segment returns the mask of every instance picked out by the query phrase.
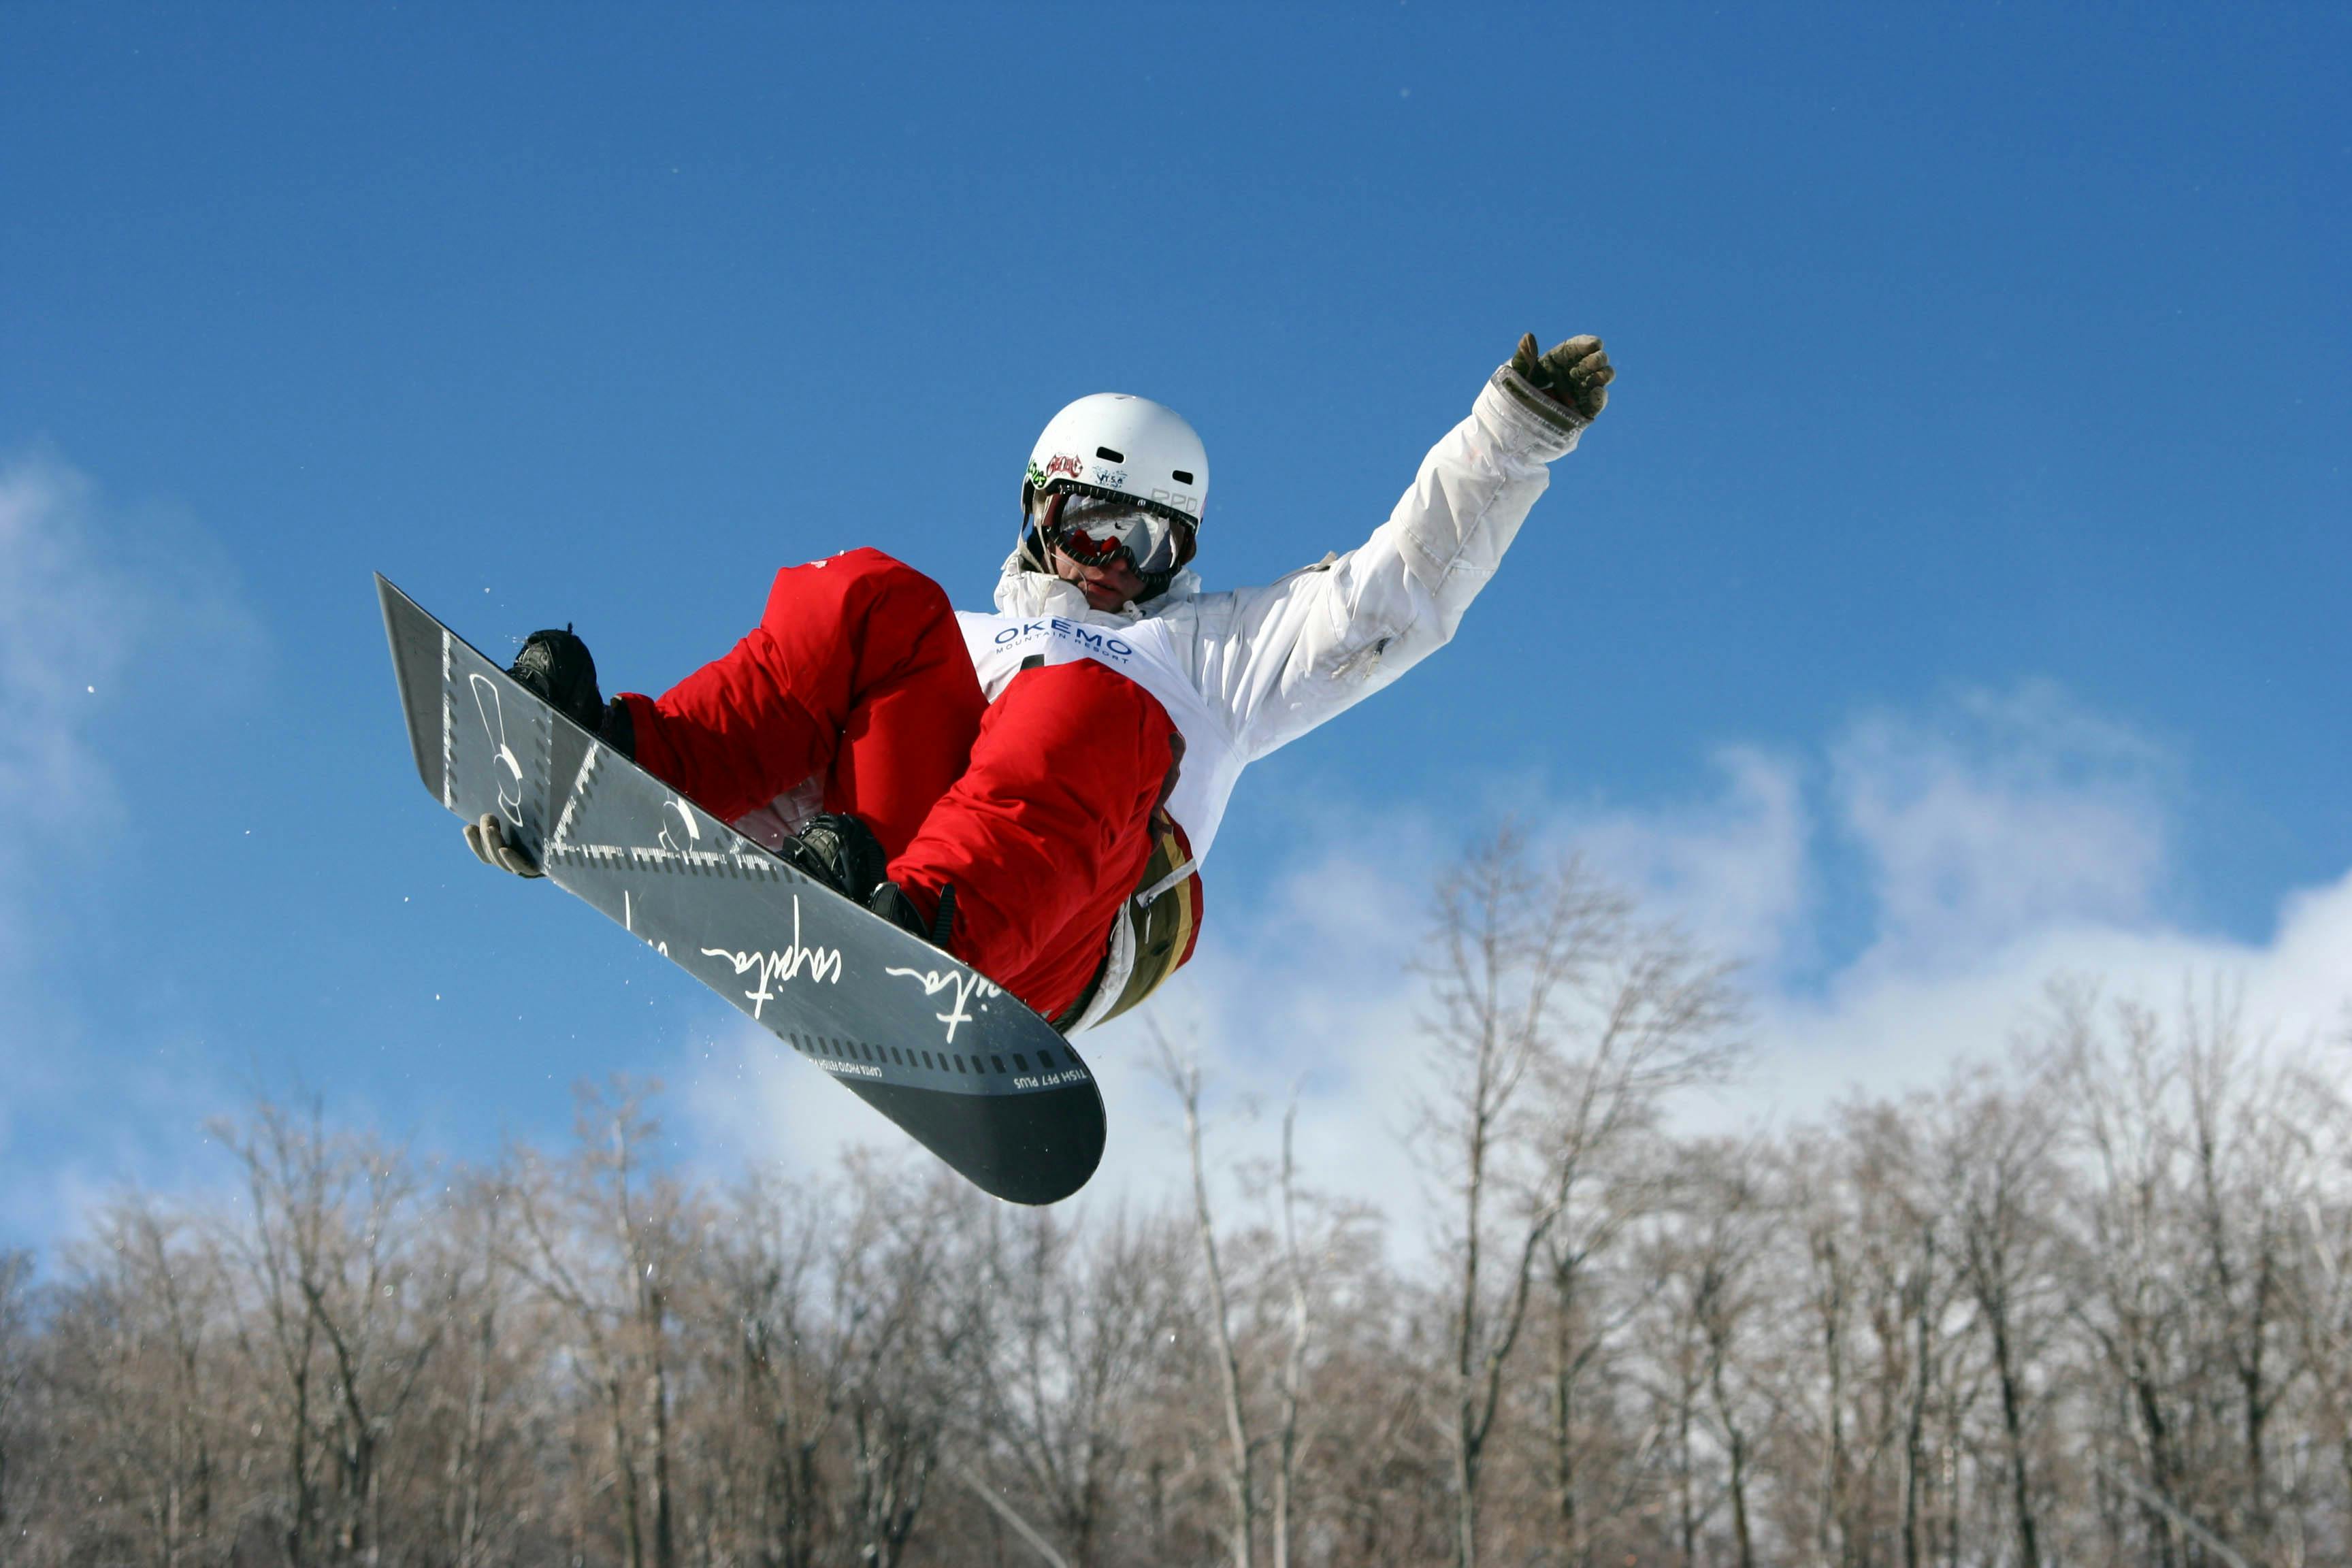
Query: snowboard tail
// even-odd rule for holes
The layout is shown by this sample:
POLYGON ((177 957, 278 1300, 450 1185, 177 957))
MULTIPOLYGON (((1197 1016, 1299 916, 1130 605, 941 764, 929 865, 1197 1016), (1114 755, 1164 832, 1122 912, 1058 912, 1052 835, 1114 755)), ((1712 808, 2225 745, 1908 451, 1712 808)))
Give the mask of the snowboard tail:
POLYGON ((603 911, 876 1109, 986 1193, 1018 1204, 1049 1204, 1077 1191, 1097 1169, 1106 1140, 1105 1110, 1090 1069, 1053 1026, 981 974, 801 874, 560 715, 379 574, 376 581, 414 758, 426 790, 464 821, 497 813, 508 839, 535 858, 551 881, 603 911))

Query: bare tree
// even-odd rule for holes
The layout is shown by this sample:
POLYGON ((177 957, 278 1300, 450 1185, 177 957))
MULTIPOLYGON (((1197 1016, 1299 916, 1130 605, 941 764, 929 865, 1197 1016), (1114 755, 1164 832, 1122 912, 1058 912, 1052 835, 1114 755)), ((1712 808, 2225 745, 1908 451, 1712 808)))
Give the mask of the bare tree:
POLYGON ((735 1523, 743 1554, 778 1568, 814 1568, 831 1503, 824 1459, 829 1440, 847 1397, 841 1344, 832 1333, 824 1299, 825 1238, 836 1231, 837 1210, 827 1189, 788 1189, 771 1176, 746 1181, 730 1197, 706 1258, 711 1274, 709 1299, 730 1329, 709 1373, 715 1386, 732 1391, 718 1453, 740 1456, 746 1469, 735 1523))
POLYGON ((1289 1342, 1279 1377, 1279 1412, 1274 1439, 1276 1452, 1271 1529, 1274 1568, 1289 1568, 1294 1529, 1293 1504, 1302 1445, 1302 1418, 1313 1325, 1307 1266, 1300 1242, 1297 1220, 1299 1195, 1294 1149, 1297 1103, 1295 1089, 1283 1121, 1278 1194, 1284 1289, 1287 1298, 1289 1342))
MULTIPOLYGON (((1434 1083, 1414 1133, 1415 1152, 1439 1174, 1453 1203, 1451 1394, 1457 1568, 1475 1564, 1484 1469, 1511 1358, 1526 1323, 1538 1261, 1559 1231, 1554 1279, 1572 1289, 1585 1259, 1617 1236, 1631 1187, 1612 1179, 1611 1160, 1626 1141, 1653 1124, 1664 1094, 1719 1072, 1732 1057, 1732 1009, 1723 973, 1669 934, 1635 926, 1630 900, 1570 859, 1543 865, 1508 831, 1467 854, 1439 886, 1427 1060, 1434 1083)), ((1562 1506, 1573 1508, 1572 1476, 1562 1506)))
POLYGON ((1748 1166, 1747 1152, 1715 1143, 1685 1152, 1695 1168, 1686 1185, 1689 1220, 1685 1252, 1686 1309, 1702 1349, 1702 1377, 1706 1405, 1727 1464, 1726 1493, 1731 1510, 1734 1558, 1738 1568, 1753 1568, 1757 1552, 1751 1503, 1755 1424, 1750 1413, 1757 1402, 1744 1385, 1753 1381, 1746 1342, 1766 1303, 1756 1276, 1758 1261, 1768 1247, 1769 1217, 1748 1166))
POLYGON ((1528 866, 1523 843, 1508 832, 1470 852, 1440 884, 1435 928, 1441 957, 1433 973, 1435 1014, 1426 1027, 1435 1088, 1423 1109, 1414 1150, 1447 1182, 1454 1205, 1450 1374, 1456 1568, 1475 1568, 1483 1468, 1508 1363, 1526 1320, 1536 1257, 1559 1213, 1546 1173, 1533 1158, 1523 1094, 1560 1028, 1561 996, 1612 946, 1629 912, 1624 900, 1570 862, 1549 876, 1528 866))
POLYGON ((602 1395, 624 1559, 633 1568, 672 1568, 675 1553, 669 1443, 670 1277, 693 1229, 676 1183, 645 1171, 645 1152, 659 1131, 645 1110, 645 1090, 617 1080, 608 1093, 583 1088, 577 1121, 580 1152, 569 1167, 556 1171, 527 1154, 517 1158, 511 1198, 519 1232, 509 1263, 579 1328, 602 1395))
POLYGON ((1718 1504, 1702 1468, 1706 1464, 1705 1413, 1710 1352, 1701 1315, 1703 1274, 1695 1260, 1694 1230, 1679 1203, 1659 1224, 1647 1227, 1636 1253, 1636 1267, 1657 1285, 1644 1298, 1643 1351, 1648 1370, 1643 1381, 1654 1410, 1652 1421, 1663 1446, 1671 1507, 1665 1532, 1669 1559, 1683 1568, 1694 1568, 1700 1561, 1700 1544, 1718 1504))
POLYGON ((1730 1064, 1738 1015, 1721 967, 1701 958, 1672 931, 1626 927, 1615 950, 1602 953, 1583 987, 1595 1006, 1586 1027, 1551 1038, 1538 1065, 1537 1118, 1528 1128, 1547 1173, 1549 1222, 1540 1239, 1541 1276, 1550 1288, 1552 1332, 1550 1346, 1551 1479, 1561 1554, 1572 1563, 1586 1556, 1585 1522, 1579 1498, 1579 1396, 1612 1331, 1638 1308, 1638 1299, 1605 1305, 1596 1280, 1630 1225, 1656 1207, 1667 1187, 1664 1169, 1653 1152, 1665 1094, 1717 1076, 1730 1064))
POLYGON ((2304 1078, 2252 1060, 2242 1035, 2237 998, 2217 992, 2206 1005, 2184 999, 2179 1046, 2188 1101, 2191 1186, 2189 1205, 2205 1275, 2198 1291, 2217 1353, 2234 1385, 2242 1472, 2223 1532, 2259 1556, 2273 1549, 2271 1426, 2294 1374, 2284 1322, 2295 1215, 2309 1188, 2307 1142, 2290 1098, 2306 1092, 2304 1078))
POLYGON ((215 1350, 228 1306, 216 1257, 190 1226, 148 1200, 130 1196, 108 1206, 90 1238, 68 1248, 68 1276, 58 1288, 48 1326, 43 1376, 52 1405, 49 1445, 79 1459, 72 1473, 51 1476, 47 1500, 54 1508, 72 1498, 81 1510, 74 1532, 93 1546, 171 1565, 216 1557, 235 1531, 234 1468, 222 1462, 227 1434, 247 1409, 219 1373, 215 1350))
POLYGON ((2152 1560, 2195 1565, 2220 1552, 2266 1560, 2307 1540, 2307 1481, 2277 1474, 2273 1428, 2288 1400, 2307 1382, 2318 1413, 2332 1401, 2325 1356, 2305 1271, 2328 1255, 2301 1243, 2322 1179, 2316 1141, 2328 1136, 2332 1094, 2276 1049, 2250 1041, 2232 996, 2218 985, 2202 1003, 2188 993, 2170 1026, 2154 1009, 2128 999, 2105 1004, 2088 983, 2053 986, 2047 1036, 2064 1070, 2073 1131, 2091 1176, 2072 1218, 2085 1289, 2078 1317, 2098 1354, 2096 1369, 2123 1420, 2102 1453, 2100 1484, 2134 1507, 2152 1560))
POLYGON ((1223 1197, 1206 1086, 1179 1070, 1199 1152, 1189 1195, 1046 1212, 996 1207, 921 1160, 854 1160, 823 1181, 771 1172, 723 1192, 661 1167, 649 1103, 630 1090, 584 1099, 578 1147, 440 1172, 322 1116, 261 1107, 226 1128, 241 1200, 130 1194, 94 1212, 39 1289, 21 1255, 0 1260, 0 1563, 310 1564, 872 1565, 1230 1563, 1239 1553, 1315 1568, 1442 1561, 1969 1568, 2080 1562, 2309 1568, 2352 1560, 2352 1121, 2333 1062, 2307 1062, 2203 999, 2177 1016, 2061 989, 2039 1051, 1962 1069, 1938 1092, 1852 1102, 1821 1124, 1735 1139, 1675 1138, 1658 1097, 1709 1065, 1729 1026, 1703 966, 1631 919, 1588 922, 1580 947, 1545 941, 1559 888, 1524 863, 1523 921, 1492 921, 1493 986, 1445 1016, 1492 1023, 1421 1136, 1454 1195, 1454 1233, 1392 1259, 1374 1213, 1302 1183, 1291 1116, 1278 1161, 1234 1166, 1244 1201, 1223 1197), (1465 1431, 1479 1444, 1465 1534, 1465 1431), (1465 1295, 1465 1218, 1481 1260, 1465 1295), (1531 1013, 1535 962, 1556 982, 1531 1013))
POLYGON ((1958 1265, 1989 1348, 1999 1396, 2011 1520, 2021 1564, 2039 1565, 2043 1560, 2029 1427, 2032 1421, 2030 1369, 2041 1348, 2042 1309, 2053 1292, 2047 1202, 2062 1183, 2053 1153, 2060 1128, 2045 1110, 2049 1097, 2032 1091, 2013 1095, 1983 1082, 1964 1080, 1949 1095, 1955 1117, 1948 1131, 1944 1156, 1956 1206, 1958 1265))
POLYGON ((498 1170, 460 1175, 447 1185, 423 1270, 440 1282, 447 1368, 440 1385, 432 1391, 432 1426, 445 1446, 438 1465, 440 1553, 457 1568, 475 1568, 514 1553, 520 1515, 529 1510, 524 1452, 531 1355, 545 1330, 523 1298, 511 1261, 516 1241, 508 1173, 498 1170))
POLYGON ((2090 1170, 2074 1221, 2081 1276, 2074 1315, 2099 1352, 2104 1380, 2114 1392, 2121 1448, 2111 1468, 2131 1484, 2121 1489, 2137 1502, 2149 1556, 2165 1568, 2191 1562, 2199 1549, 2180 1521, 2193 1517, 2201 1420, 2193 1276, 2200 1251, 2183 1222, 2188 1145, 2181 1115, 2181 1067, 2153 1013, 2129 1002, 2105 1010, 2094 987, 2071 982, 2053 988, 2050 1040, 2063 1074, 2074 1135, 2090 1170), (2115 1024, 2111 1038, 2102 1012, 2115 1024))
POLYGON ((984 1251, 972 1243, 980 1205, 976 1195, 943 1171, 894 1184, 875 1166, 852 1163, 852 1213, 832 1270, 846 1310, 836 1316, 845 1371, 844 1428, 848 1441, 847 1533, 859 1562, 889 1568, 900 1562, 930 1496, 953 1410, 970 1403, 983 1346, 989 1278, 984 1251))
POLYGON ((261 1303, 265 1336, 247 1341, 249 1362, 277 1385, 287 1436, 281 1545, 289 1564, 299 1565, 323 1552, 371 1564, 378 1561, 387 1506, 382 1459, 438 1342, 446 1317, 418 1298, 432 1288, 414 1271, 407 1251, 416 1189, 404 1152, 367 1138, 330 1133, 315 1097, 304 1119, 261 1100, 243 1121, 216 1122, 214 1131, 243 1166, 248 1208, 244 1224, 230 1231, 229 1251, 261 1303))
POLYGON ((1054 1209, 995 1215, 986 1228, 994 1355, 979 1376, 975 1405, 987 1454, 1002 1454, 1010 1473, 1003 1489, 1025 1491, 1077 1568, 1096 1568, 1112 1547, 1122 1489, 1151 1440, 1147 1429, 1154 1388, 1165 1378, 1190 1274, 1182 1260, 1183 1232, 1170 1219, 1136 1220, 1122 1208, 1087 1226, 1054 1209))
POLYGON ((1277 1519, 1286 1510, 1289 1531, 1274 1539, 1294 1562, 1424 1563, 1449 1552, 1454 1524, 1447 1486, 1450 1465, 1444 1431, 1432 1418, 1427 1359, 1443 1345, 1444 1327, 1419 1279, 1400 1276, 1386 1262, 1380 1215, 1363 1205, 1301 1184, 1294 1163, 1286 1200, 1279 1194, 1272 1237, 1238 1237, 1245 1250, 1264 1255, 1261 1288, 1253 1293, 1252 1340, 1260 1346, 1255 1383, 1271 1383, 1269 1436, 1276 1486, 1282 1486, 1280 1447, 1295 1419, 1287 1498, 1277 1497, 1277 1519))
POLYGON ((1223 1479, 1234 1512, 1229 1531, 1230 1551, 1234 1568, 1250 1568, 1255 1560, 1255 1534, 1257 1508, 1255 1482, 1256 1440, 1253 1438, 1234 1330, 1231 1294, 1217 1247, 1213 1215, 1207 1186, 1201 1119, 1202 1074, 1196 1061, 1180 1060, 1168 1038, 1155 1027, 1152 1033, 1161 1075, 1177 1096, 1181 1109, 1190 1163, 1194 1232, 1208 1296, 1208 1312, 1226 1446, 1223 1479))
POLYGON ((1839 1157, 1844 1151, 1821 1133, 1800 1132, 1778 1163, 1783 1207, 1802 1252, 1801 1302, 1807 1319, 1801 1346, 1792 1349, 1790 1406, 1810 1417, 1816 1473, 1811 1517, 1811 1545, 1820 1563, 1843 1565, 1852 1561, 1856 1527, 1856 1468, 1850 1423, 1865 1303, 1864 1233, 1839 1157))
MULTIPOLYGON (((1848 1202, 1805 1216, 1808 1249, 1816 1258, 1814 1299, 1826 1340, 1831 1334, 1831 1300, 1858 1282, 1862 1297, 1850 1325, 1866 1328, 1871 1361, 1867 1400, 1856 1390, 1852 1447, 1837 1433, 1825 1436, 1824 1506, 1839 1515, 1834 1553, 1842 1563, 1871 1561, 1881 1537, 1891 1534, 1905 1568, 1916 1568, 1928 1560, 1926 1510, 1938 1480, 1929 1453, 1930 1415, 1952 1349, 1947 1329, 1959 1285, 1944 1248, 1950 1195, 1933 1131, 1942 1108, 1926 1096, 1904 1103, 1851 1104, 1840 1114, 1836 1144, 1813 1151, 1799 1141, 1795 1162, 1811 1172, 1842 1163, 1848 1202), (1832 1256, 1848 1254, 1853 1261, 1843 1280, 1830 1278, 1832 1256), (1890 1459, 1895 1472, 1890 1484, 1880 1479, 1890 1459)), ((1841 1374, 1824 1372, 1828 1384, 1841 1384, 1841 1374)))
POLYGON ((2291 1220, 2297 1265, 2288 1274, 2288 1307, 2298 1362, 2306 1371, 2313 1399, 2311 1435, 2333 1453, 2337 1512, 2352 1513, 2352 1111, 2340 1090, 2323 1075, 2306 1072, 2296 1075, 2297 1099, 2309 1109, 2304 1134, 2312 1152, 2314 1179, 2291 1220))
POLYGON ((0 1531, 5 1531, 11 1521, 11 1460, 16 1449, 20 1395, 30 1363, 33 1339, 29 1284, 32 1273, 32 1258, 26 1251, 0 1251, 0 1531))

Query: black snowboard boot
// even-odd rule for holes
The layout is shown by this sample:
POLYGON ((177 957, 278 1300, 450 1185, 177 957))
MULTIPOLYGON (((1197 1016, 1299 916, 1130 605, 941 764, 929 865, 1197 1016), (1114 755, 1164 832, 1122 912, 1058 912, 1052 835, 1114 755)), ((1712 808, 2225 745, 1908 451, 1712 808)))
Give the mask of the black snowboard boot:
POLYGON ((881 845, 863 822, 852 815, 826 813, 816 816, 798 834, 785 839, 777 853, 789 866, 859 904, 866 904, 887 876, 887 856, 881 845))
POLYGON ((865 902, 869 910, 944 952, 948 952, 954 908, 954 887, 950 883, 942 891, 937 918, 928 927, 908 894, 892 880, 882 880, 865 902))
POLYGON ((593 660, 585 645, 568 626, 561 630, 545 629, 530 634, 508 672, 517 682, 623 755, 634 757, 634 722, 627 706, 616 697, 608 705, 600 693, 593 660))
POLYGON ((940 920, 928 926, 906 892, 887 878, 887 854, 869 828, 853 815, 826 813, 814 816, 799 834, 785 840, 777 853, 789 865, 919 938, 945 950, 945 933, 953 917, 952 888, 942 896, 940 920))

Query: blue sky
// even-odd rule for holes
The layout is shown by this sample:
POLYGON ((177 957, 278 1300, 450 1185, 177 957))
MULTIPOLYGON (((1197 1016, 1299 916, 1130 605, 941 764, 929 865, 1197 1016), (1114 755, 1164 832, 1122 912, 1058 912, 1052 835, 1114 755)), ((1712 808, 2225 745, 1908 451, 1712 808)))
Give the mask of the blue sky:
POLYGON ((0 8, 0 790, 17 831, 0 857, 0 1240, 46 1238, 113 1183, 207 1181, 202 1117, 299 1077, 339 1107, 464 1153, 565 1126, 572 1079, 619 1070, 667 1078, 698 1149, 797 1150, 827 1089, 777 1075, 726 1013, 578 907, 479 871, 408 767, 367 574, 380 569, 487 647, 571 620, 614 687, 658 689, 740 635, 775 567, 860 542, 892 550, 979 606, 1009 540, 1021 462, 1045 417, 1086 391, 1139 391, 1187 412, 1216 462, 1201 563, 1212 587, 1261 580, 1360 540, 1521 331, 1603 333, 1622 380, 1452 649, 1244 780, 1212 870, 1213 942, 1177 1008, 1234 1063, 1280 1017, 1280 1072, 1323 1086, 1335 1170, 1387 1125, 1340 983, 1407 1017, 1391 968, 1432 865, 1508 813, 1595 857, 1749 967, 1764 1061, 1829 1084, 1986 1039, 2047 967, 2245 974, 2287 1019, 2325 1018, 2352 973, 2352 637, 2349 22, 2331 7, 1466 8, 1414 4, 1341 7, 782 8, 0 8), (1909 1045, 1887 1032, 1925 1007, 1966 1027, 1909 1045))

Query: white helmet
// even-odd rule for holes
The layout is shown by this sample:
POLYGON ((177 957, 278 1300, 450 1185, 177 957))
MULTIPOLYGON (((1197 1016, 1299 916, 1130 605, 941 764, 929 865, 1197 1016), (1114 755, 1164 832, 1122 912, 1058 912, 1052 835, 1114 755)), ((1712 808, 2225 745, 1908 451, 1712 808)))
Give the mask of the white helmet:
POLYGON ((1024 547, 1042 571, 1048 549, 1066 546, 1088 558, 1095 552, 1075 521, 1081 510, 1094 514, 1092 547, 1121 549, 1131 556, 1156 595, 1191 556, 1209 480, 1205 447, 1191 425, 1173 411, 1153 401, 1129 395, 1103 393, 1082 397, 1056 413, 1040 435, 1026 467, 1023 489, 1024 547), (1058 524, 1066 506, 1074 527, 1065 531, 1058 524))
POLYGON ((1136 501, 1150 510, 1199 522, 1210 478, 1204 447, 1192 426, 1171 409, 1150 400, 1128 395, 1105 393, 1084 396, 1062 409, 1048 423, 1035 443, 1024 477, 1024 510, 1034 491, 1072 489, 1136 501))

